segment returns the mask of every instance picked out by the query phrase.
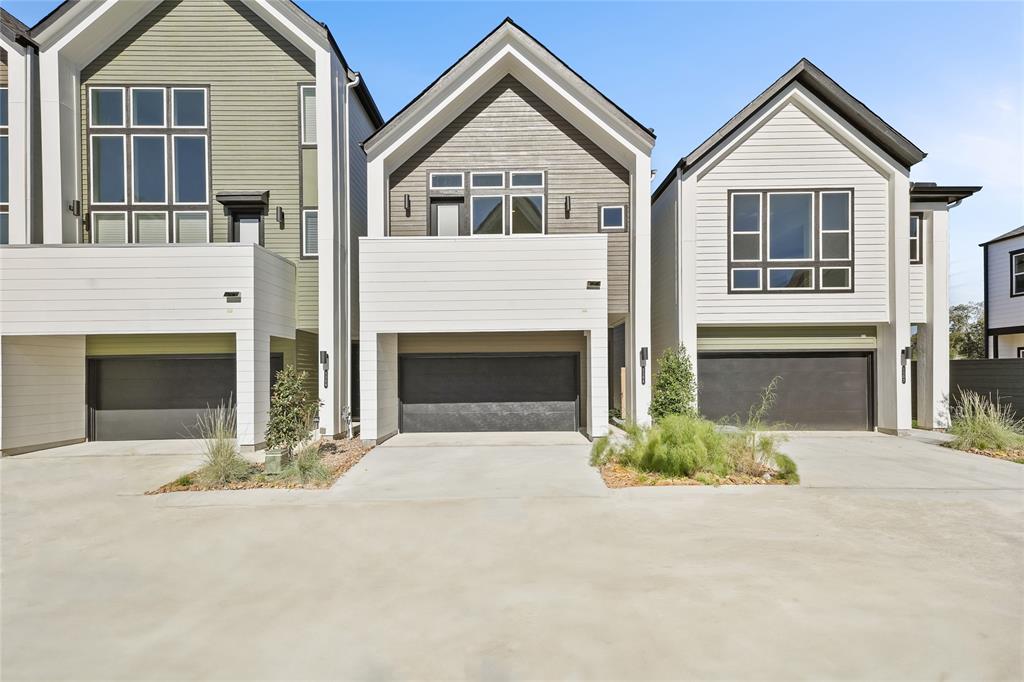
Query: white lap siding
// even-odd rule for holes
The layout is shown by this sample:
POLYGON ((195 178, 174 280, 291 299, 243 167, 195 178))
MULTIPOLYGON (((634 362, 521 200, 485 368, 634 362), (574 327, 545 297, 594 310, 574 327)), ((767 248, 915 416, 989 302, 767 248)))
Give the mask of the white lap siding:
POLYGON ((696 181, 696 300, 698 324, 710 324, 870 322, 888 320, 888 183, 883 176, 805 111, 790 102, 696 181), (854 188, 854 231, 855 287, 853 293, 803 294, 780 293, 728 294, 728 194, 730 190, 823 189, 828 188, 854 188))

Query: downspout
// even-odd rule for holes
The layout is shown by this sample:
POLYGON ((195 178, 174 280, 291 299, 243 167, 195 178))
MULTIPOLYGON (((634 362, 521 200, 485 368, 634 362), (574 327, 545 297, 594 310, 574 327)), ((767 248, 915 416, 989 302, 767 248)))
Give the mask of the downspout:
POLYGON ((351 82, 345 83, 343 109, 344 140, 343 159, 345 188, 343 213, 345 229, 344 234, 347 241, 345 248, 346 257, 345 268, 346 284, 343 298, 345 309, 345 327, 348 333, 348 346, 341 350, 347 357, 348 370, 345 374, 345 393, 342 397, 343 403, 348 403, 343 416, 347 438, 352 438, 351 394, 352 388, 352 372, 359 368, 354 368, 351 354, 353 333, 351 328, 352 262, 351 207, 350 142, 350 118, 349 111, 351 90, 361 82, 361 76, 357 71, 345 75, 352 78, 351 82))

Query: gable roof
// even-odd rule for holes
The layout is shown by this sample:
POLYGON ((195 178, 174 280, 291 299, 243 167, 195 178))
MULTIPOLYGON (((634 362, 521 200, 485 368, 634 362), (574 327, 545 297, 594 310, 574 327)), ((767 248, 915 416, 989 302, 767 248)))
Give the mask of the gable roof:
POLYGON ((1024 235, 1024 225, 1023 225, 1001 235, 980 244, 978 246, 984 246, 1009 239, 1019 236, 1024 235))
POLYGON ((29 35, 30 28, 7 11, 0 7, 0 31, 6 34, 13 40, 25 44, 33 44, 29 35))
POLYGON ((653 199, 658 198, 678 171, 685 171, 713 153, 739 128, 763 109, 782 91, 792 83, 798 83, 823 101, 871 141, 886 152, 907 169, 922 160, 926 154, 838 84, 806 58, 802 59, 735 115, 717 131, 689 154, 680 159, 654 193, 653 199))
MULTIPOLYGON (((26 35, 34 38, 65 14, 79 4, 83 0, 65 0, 29 29, 25 27, 26 35)), ((300 12, 320 29, 332 48, 346 72, 351 78, 356 73, 351 69, 326 23, 318 21, 304 9, 294 0, 288 0, 289 4, 300 12)), ((374 126, 379 128, 383 123, 383 118, 366 84, 366 79, 360 74, 359 84, 355 86, 356 93, 372 121, 374 126)), ((101 3, 95 3, 97 7, 101 3)))
POLYGON ((410 101, 397 113, 388 120, 363 143, 366 144, 407 116, 407 112, 435 88, 452 72, 469 58, 477 50, 503 29, 514 30, 549 56, 582 84, 620 114, 653 144, 655 137, 653 129, 645 126, 580 75, 543 44, 508 16, 502 22, 480 40, 410 101))

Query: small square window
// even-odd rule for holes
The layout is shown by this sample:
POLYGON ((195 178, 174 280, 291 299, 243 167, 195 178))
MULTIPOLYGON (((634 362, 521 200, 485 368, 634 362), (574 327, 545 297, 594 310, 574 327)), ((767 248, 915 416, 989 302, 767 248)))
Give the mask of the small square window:
POLYGON ((314 256, 318 255, 318 210, 307 210, 303 212, 303 256, 314 256))
POLYGON ((750 291, 756 291, 761 289, 761 270, 758 268, 738 268, 732 270, 732 290, 737 291, 747 290, 750 291))
POLYGON ((165 127, 165 91, 161 88, 131 88, 131 111, 133 127, 165 127))
POLYGON ((600 224, 600 229, 605 230, 625 230, 625 206, 603 206, 600 210, 601 221, 600 224))
POLYGON ((500 188, 504 186, 504 174, 499 172, 497 173, 471 173, 471 186, 475 188, 500 188))
POLYGON ((93 212, 91 216, 92 224, 92 242, 96 244, 127 244, 127 212, 93 212))
POLYGON ((125 123, 124 110, 124 88, 91 88, 90 93, 90 124, 95 127, 123 127, 125 123))
POLYGON ((201 128, 206 127, 206 89, 187 89, 177 88, 172 90, 173 94, 173 105, 172 122, 174 127, 184 127, 201 128))
POLYGON ((454 189, 462 189, 464 180, 462 173, 430 173, 430 185, 431 189, 443 189, 447 190, 454 189))
POLYGON ((536 188, 544 186, 544 174, 541 172, 517 172, 511 174, 511 187, 523 187, 536 188))
POLYGON ((774 290, 792 289, 799 290, 808 290, 813 289, 813 269, 809 268, 768 268, 768 283, 769 289, 774 290))
POLYGON ((821 289, 826 290, 848 290, 851 288, 850 277, 850 268, 846 267, 839 267, 837 268, 821 268, 820 272, 821 282, 821 289))
POLYGON ((167 212, 134 212, 135 231, 134 242, 140 244, 163 244, 168 242, 167 212))
POLYGON ((760 206, 761 194, 733 194, 732 199, 733 222, 732 226, 733 232, 760 232, 761 227, 760 206))
POLYGON ((175 243, 207 243, 209 239, 209 214, 205 212, 175 212, 175 243))

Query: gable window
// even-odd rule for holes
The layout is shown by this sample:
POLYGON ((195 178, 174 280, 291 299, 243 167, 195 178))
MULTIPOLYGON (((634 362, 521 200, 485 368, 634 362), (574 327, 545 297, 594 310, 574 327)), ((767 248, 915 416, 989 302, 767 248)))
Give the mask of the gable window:
POLYGON ((853 290, 854 269, 853 248, 853 189, 821 189, 817 190, 737 190, 728 193, 728 227, 729 291, 739 293, 764 292, 848 292, 853 290))
POLYGON ((617 205, 619 206, 602 206, 599 208, 600 216, 600 229, 604 231, 621 231, 625 230, 625 215, 626 213, 625 206, 617 205))
POLYGON ((194 243, 209 241, 210 222, 208 97, 206 87, 112 86, 88 87, 87 150, 87 192, 93 213, 84 220, 91 232, 89 241, 96 243, 164 243, 180 239, 194 243))
POLYGON ((504 173, 498 172, 493 173, 489 172, 475 172, 471 174, 471 188, 504 188, 504 173))
POLYGON ((303 145, 317 145, 317 139, 316 86, 302 86, 300 90, 301 122, 301 136, 303 145))
POLYGON ((318 256, 318 210, 306 210, 302 212, 302 256, 318 256))
POLYGON ((909 251, 911 264, 923 264, 923 250, 922 246, 923 238, 923 214, 917 213, 913 213, 910 217, 910 234, 909 251))
POLYGON ((8 87, 0 87, 0 244, 9 244, 9 233, 9 121, 8 87))
POLYGON ((1011 265, 1011 276, 1010 289, 1012 297, 1024 295, 1024 249, 1014 251, 1010 253, 1011 265))

